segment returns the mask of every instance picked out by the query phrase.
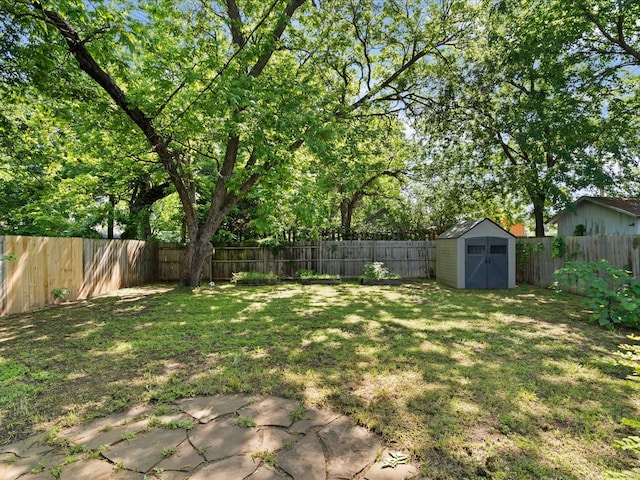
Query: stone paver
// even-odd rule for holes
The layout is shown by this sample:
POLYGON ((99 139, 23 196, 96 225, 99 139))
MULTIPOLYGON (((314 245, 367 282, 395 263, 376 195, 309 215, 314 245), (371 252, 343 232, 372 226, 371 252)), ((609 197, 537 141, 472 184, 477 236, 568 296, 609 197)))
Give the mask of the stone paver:
POLYGON ((62 431, 59 436, 63 438, 68 439, 74 443, 87 443, 92 441, 96 437, 115 428, 126 424, 130 424, 141 419, 145 416, 150 414, 153 410, 147 406, 140 405, 134 407, 126 412, 111 415, 103 418, 97 419, 91 422, 62 431))
POLYGON ((288 477, 281 473, 266 465, 261 465, 252 475, 247 478, 247 480, 287 480, 288 477))
POLYGON ((314 433, 303 438, 290 448, 279 453, 277 457, 278 463, 282 469, 296 480, 325 480, 326 476, 326 463, 323 449, 319 440, 314 433))
POLYGON ((287 444, 292 444, 297 440, 297 436, 291 434, 284 430, 273 428, 267 428, 262 431, 263 435, 262 442, 260 446, 260 450, 263 451, 275 452, 283 449, 287 444))
POLYGON ((309 409, 304 411, 299 420, 292 424, 289 430, 292 433, 306 433, 315 427, 324 426, 332 422, 341 416, 333 412, 321 411, 313 409, 309 409))
POLYGON ((7 446, 0 448, 0 480, 8 479, 12 480, 16 478, 27 479, 29 478, 36 479, 40 476, 47 475, 51 478, 51 470, 65 463, 66 457, 62 452, 56 451, 54 447, 46 444, 46 439, 44 435, 38 435, 7 446))
POLYGON ((223 421, 219 420, 196 429, 189 435, 189 439, 196 449, 203 452, 207 461, 213 461, 231 456, 244 454, 253 452, 257 450, 260 444, 258 432, 255 428, 248 428, 240 427, 234 424, 235 420, 232 419, 223 421))
MULTIPOLYGON (((155 478, 159 478, 162 480, 187 480, 190 478, 188 474, 184 472, 168 471, 164 471, 157 477, 155 478)), ((153 477, 152 476, 149 480, 153 479, 153 477)))
POLYGON ((399 465, 394 468, 383 468, 383 462, 374 462, 382 444, 378 437, 362 427, 353 425, 347 417, 335 413, 310 409, 299 414, 300 402, 281 398, 240 395, 191 398, 179 401, 171 408, 164 407, 157 416, 151 406, 137 406, 128 411, 65 430, 58 437, 66 441, 48 445, 45 435, 35 436, 0 448, 0 480, 41 480, 53 478, 54 471, 63 480, 143 480, 218 480, 402 480, 418 478, 418 471, 413 465, 399 465), (76 453, 68 457, 64 444, 74 447, 76 453), (86 449, 86 453, 77 453, 78 444, 86 449), (247 427, 241 426, 248 421, 256 426, 247 427))
POLYGON ((95 459, 83 461, 70 464, 64 467, 61 471, 60 478, 64 480, 86 479, 97 480, 143 480, 144 475, 129 471, 116 469, 114 465, 106 462, 95 459))
POLYGON ((216 418, 233 413, 254 401, 255 397, 243 395, 226 395, 228 396, 210 397, 201 397, 186 399, 177 402, 184 410, 188 414, 202 423, 207 423, 216 418))
POLYGON ((272 397, 268 397, 250 405, 239 411, 240 415, 253 418, 258 426, 265 425, 288 427, 293 423, 292 415, 296 409, 300 405, 299 401, 290 400, 281 398, 272 397))
POLYGON ((20 441, 13 444, 2 447, 0 447, 0 454, 12 454, 20 458, 23 458, 33 456, 38 456, 52 451, 54 448, 47 444, 47 440, 45 436, 41 434, 20 441))
POLYGON ((390 458, 391 452, 385 449, 380 457, 382 460, 373 464, 371 468, 366 473, 363 480, 402 480, 418 478, 419 472, 417 468, 410 464, 399 464, 392 468, 385 466, 385 460, 390 458))
POLYGON ((246 455, 234 456, 213 464, 209 464, 190 477, 190 480, 242 480, 252 474, 259 466, 259 460, 246 455))
POLYGON ((130 440, 126 440, 102 452, 102 455, 115 464, 120 465, 129 470, 137 471, 143 473, 148 471, 157 464, 164 458, 163 452, 177 449, 177 446, 186 440, 186 434, 184 430, 173 430, 155 429, 130 440))
POLYGON ((157 466, 165 471, 192 471, 202 463, 204 462, 204 458, 197 451, 189 441, 185 440, 177 447, 175 453, 161 461, 157 466))
POLYGON ((20 477, 20 480, 51 480, 53 477, 51 472, 49 471, 42 471, 44 472, 36 473, 28 473, 20 477))
POLYGON ((145 431, 148 425, 148 420, 142 420, 133 423, 120 425, 115 427, 108 427, 103 431, 98 431, 82 437, 71 438, 71 441, 76 444, 84 446, 90 449, 94 450, 110 446, 121 441, 129 436, 145 431))
POLYGON ((365 475, 365 480, 403 480, 417 478, 419 473, 416 467, 411 465, 398 465, 394 468, 385 468, 382 463, 375 463, 365 475))
POLYGON ((353 426, 348 418, 342 417, 320 430, 318 434, 328 452, 328 475, 340 478, 351 478, 374 461, 381 446, 381 440, 363 427, 353 426))
POLYGON ((32 467, 30 465, 17 461, 13 463, 6 463, 0 464, 0 479, 5 480, 13 480, 18 478, 22 475, 27 473, 31 471, 32 467))
POLYGON ((65 464, 66 460, 66 455, 58 451, 52 451, 40 456, 33 456, 21 459, 19 463, 29 467, 29 473, 40 473, 52 475, 53 469, 65 464))

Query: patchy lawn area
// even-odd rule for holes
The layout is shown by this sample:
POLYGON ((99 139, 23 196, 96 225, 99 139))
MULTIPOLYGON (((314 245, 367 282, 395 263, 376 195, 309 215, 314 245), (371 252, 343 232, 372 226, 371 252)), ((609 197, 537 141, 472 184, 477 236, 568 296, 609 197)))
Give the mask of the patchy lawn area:
POLYGON ((616 365, 612 353, 626 340, 624 332, 611 332, 589 323, 580 298, 526 286, 510 291, 455 291, 430 282, 415 282, 396 287, 365 287, 348 283, 336 286, 286 284, 262 287, 221 286, 193 291, 163 286, 124 290, 115 295, 0 319, 0 444, 9 443, 36 431, 52 431, 143 402, 170 402, 181 397, 238 392, 259 393, 301 399, 307 404, 346 413, 359 423, 381 434, 391 447, 411 452, 427 478, 534 478, 593 479, 640 465, 637 458, 612 447, 613 442, 632 432, 619 424, 623 417, 640 417, 639 385, 624 380, 629 371, 616 365))

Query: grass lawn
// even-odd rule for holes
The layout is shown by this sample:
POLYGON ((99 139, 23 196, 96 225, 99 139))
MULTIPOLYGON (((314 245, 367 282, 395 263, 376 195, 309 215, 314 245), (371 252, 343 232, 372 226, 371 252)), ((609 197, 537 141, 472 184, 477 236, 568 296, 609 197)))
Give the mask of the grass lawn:
POLYGON ((390 447, 410 452, 427 479, 491 478, 595 479, 640 465, 637 457, 612 447, 614 441, 632 433, 620 424, 623 417, 640 417, 639 384, 624 380, 629 371, 616 365, 613 353, 626 340, 624 332, 609 332, 589 322, 580 298, 521 285, 513 291, 455 291, 427 281, 392 287, 365 287, 348 283, 336 286, 286 284, 262 287, 218 286, 195 291, 155 285, 82 302, 0 319, 0 444, 9 443, 36 431, 52 431, 143 402, 165 403, 186 396, 244 392, 283 396, 348 414, 361 424, 381 434, 390 447))

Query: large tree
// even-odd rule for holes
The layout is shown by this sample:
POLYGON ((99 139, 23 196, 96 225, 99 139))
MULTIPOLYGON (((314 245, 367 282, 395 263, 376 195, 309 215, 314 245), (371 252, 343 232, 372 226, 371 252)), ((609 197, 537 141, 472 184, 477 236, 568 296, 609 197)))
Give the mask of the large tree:
POLYGON ((392 115, 398 96, 410 89, 411 71, 435 57, 466 25, 466 12, 458 1, 307 1, 303 0, 241 1, 98 1, 87 3, 70 0, 50 1, 0 0, 0 10, 6 15, 3 21, 21 30, 17 40, 28 44, 32 57, 54 59, 55 69, 45 64, 46 73, 53 79, 57 70, 81 70, 101 91, 98 101, 108 100, 112 108, 103 116, 123 118, 118 134, 128 136, 132 150, 145 141, 149 149, 141 156, 159 163, 179 196, 184 213, 188 239, 182 281, 187 285, 199 285, 201 267, 210 249, 211 238, 235 204, 263 179, 276 175, 307 139, 319 136, 358 110, 392 115))
POLYGON ((536 236, 544 236, 545 217, 548 210, 570 200, 572 191, 590 186, 603 187, 612 182, 619 169, 606 167, 620 159, 620 133, 633 134, 633 113, 625 106, 627 98, 623 76, 612 70, 604 58, 594 57, 584 46, 584 32, 588 28, 586 22, 560 7, 562 2, 526 1, 487 2, 485 16, 479 16, 465 48, 449 60, 448 68, 442 69, 441 100, 450 107, 439 112, 440 122, 433 122, 433 109, 428 109, 426 128, 431 135, 440 134, 440 144, 446 151, 444 165, 453 160, 458 166, 467 164, 469 184, 490 185, 497 191, 505 191, 529 204, 534 216, 536 236))

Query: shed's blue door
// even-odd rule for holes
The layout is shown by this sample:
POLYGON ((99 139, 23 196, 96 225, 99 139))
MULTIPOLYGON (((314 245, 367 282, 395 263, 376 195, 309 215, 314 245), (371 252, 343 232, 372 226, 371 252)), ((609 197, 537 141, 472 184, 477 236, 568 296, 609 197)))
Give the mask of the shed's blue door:
POLYGON ((508 288, 508 239, 497 237, 478 237, 465 240, 465 287, 469 289, 489 289, 508 288))

